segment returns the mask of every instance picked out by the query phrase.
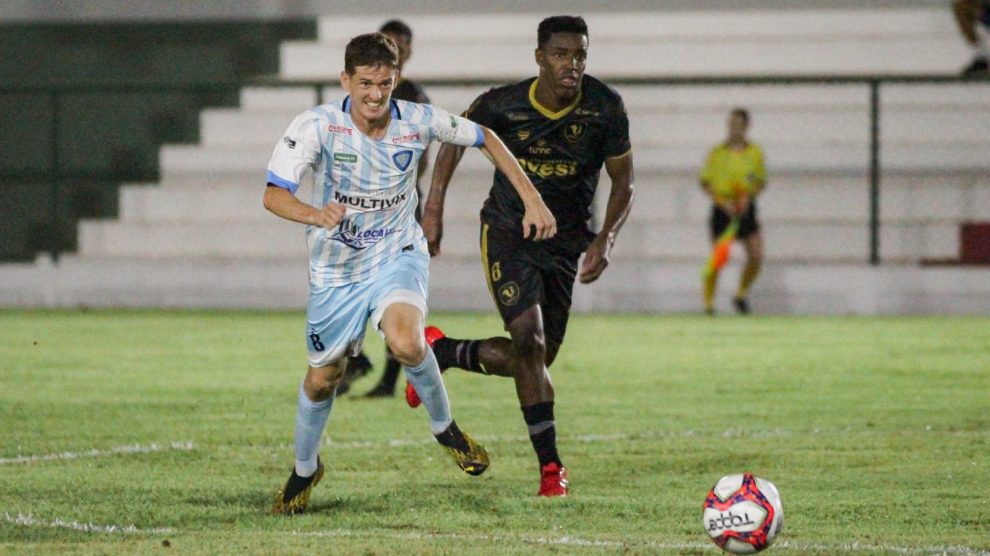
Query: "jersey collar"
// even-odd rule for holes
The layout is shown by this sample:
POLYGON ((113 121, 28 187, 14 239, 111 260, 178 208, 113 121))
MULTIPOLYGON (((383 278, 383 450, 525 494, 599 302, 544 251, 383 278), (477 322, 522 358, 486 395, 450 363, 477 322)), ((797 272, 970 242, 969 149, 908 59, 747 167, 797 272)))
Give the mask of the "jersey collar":
POLYGON ((579 103, 582 99, 583 93, 583 87, 580 88, 574 101, 569 105, 557 112, 552 111, 540 104, 536 97, 536 92, 538 84, 539 78, 537 77, 530 86, 529 93, 529 100, 533 108, 549 119, 553 120, 557 120, 564 117, 576 108, 579 103))

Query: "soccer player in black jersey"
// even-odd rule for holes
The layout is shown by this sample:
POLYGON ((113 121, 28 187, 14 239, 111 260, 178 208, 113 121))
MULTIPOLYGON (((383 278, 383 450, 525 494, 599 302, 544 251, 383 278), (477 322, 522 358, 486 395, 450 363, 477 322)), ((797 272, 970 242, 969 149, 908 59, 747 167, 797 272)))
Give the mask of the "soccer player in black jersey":
MULTIPOLYGON (((541 469, 540 496, 566 496, 567 475, 557 451, 554 412, 554 391, 547 368, 553 363, 563 341, 570 310, 574 279, 591 284, 605 271, 613 243, 631 208, 633 196, 633 167, 627 115, 620 95, 600 81, 584 74, 589 42, 588 29, 582 17, 554 16, 540 22, 535 57, 540 75, 512 85, 492 89, 477 98, 464 115, 494 130, 514 154, 557 220, 558 234, 544 243, 526 240, 521 228, 523 205, 503 174, 496 172, 490 194, 481 211, 481 252, 488 286, 511 338, 497 337, 480 340, 454 340, 432 326, 426 331, 441 368, 450 367, 514 378, 521 408, 541 469), (603 164, 612 184, 602 228, 597 234, 588 229, 592 203, 603 164)), ((422 224, 432 255, 439 255, 445 192, 464 149, 442 146, 437 155, 430 193, 424 211, 422 224)), ((418 401, 415 391, 407 386, 407 400, 414 408, 418 401)))

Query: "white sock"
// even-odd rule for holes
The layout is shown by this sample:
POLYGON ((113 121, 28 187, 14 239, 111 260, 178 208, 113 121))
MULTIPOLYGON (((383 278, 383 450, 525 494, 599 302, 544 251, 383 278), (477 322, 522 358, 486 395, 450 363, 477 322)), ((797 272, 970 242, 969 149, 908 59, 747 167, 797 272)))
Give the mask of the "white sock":
POLYGON ((410 368, 406 366, 405 371, 406 378, 414 387, 429 415, 431 431, 436 435, 447 429, 452 421, 447 394, 441 378, 440 371, 433 350, 427 349, 425 358, 418 366, 410 368))
POLYGON ((324 401, 314 402, 308 398, 302 385, 300 386, 295 427, 295 473, 301 477, 308 477, 317 471, 317 459, 321 437, 332 408, 334 396, 324 401))

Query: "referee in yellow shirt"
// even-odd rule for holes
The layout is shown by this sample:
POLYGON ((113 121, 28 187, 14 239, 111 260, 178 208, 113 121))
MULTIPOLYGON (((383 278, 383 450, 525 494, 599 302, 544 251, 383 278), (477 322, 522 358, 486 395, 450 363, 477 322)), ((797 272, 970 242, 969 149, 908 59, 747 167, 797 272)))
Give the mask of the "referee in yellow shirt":
MULTIPOLYGON (((736 238, 744 243, 747 258, 738 289, 734 298, 734 306, 740 314, 749 314, 748 292, 760 271, 763 255, 763 246, 757 214, 756 198, 766 185, 766 175, 762 150, 758 145, 749 141, 746 136, 750 120, 748 110, 741 108, 736 108, 731 111, 728 123, 728 137, 726 141, 714 147, 709 154, 705 166, 700 175, 700 184, 703 190, 713 201, 710 223, 711 238, 713 243, 728 227, 734 217, 739 218, 739 226, 736 238)), ((718 276, 717 270, 706 277, 704 283, 704 306, 706 314, 714 314, 714 297, 718 276)))

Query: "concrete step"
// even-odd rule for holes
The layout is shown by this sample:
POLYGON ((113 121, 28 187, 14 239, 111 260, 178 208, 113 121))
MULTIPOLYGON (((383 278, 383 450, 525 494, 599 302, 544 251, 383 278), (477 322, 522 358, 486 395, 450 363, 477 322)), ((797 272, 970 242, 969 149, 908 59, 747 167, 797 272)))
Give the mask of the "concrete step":
MULTIPOLYGON (((718 17, 706 12, 660 12, 593 14, 587 16, 594 43, 589 58, 589 73, 600 76, 701 75, 743 75, 921 73, 954 71, 967 54, 944 10, 847 10, 791 10, 731 12, 718 17), (752 26, 739 25, 739 20, 750 22, 752 26), (644 60, 642 52, 652 53, 644 60)), ((521 78, 536 71, 532 56, 538 17, 514 15, 490 15, 482 16, 441 16, 436 20, 425 18, 409 24, 427 29, 443 26, 436 36, 417 31, 416 53, 405 68, 408 75, 420 78, 521 78)), ((319 42, 289 42, 282 45, 280 69, 284 78, 334 78, 342 65, 346 36, 328 31, 319 42)), ((346 20, 337 20, 324 28, 340 29, 346 20)), ((360 24, 373 29, 369 19, 360 24)))
POLYGON ((232 258, 243 257, 298 257, 305 260, 308 256, 303 225, 273 217, 265 221, 253 222, 232 221, 202 222, 140 222, 82 221, 79 226, 78 251, 82 257, 138 257, 142 258, 171 257, 199 258, 208 257, 232 258))
MULTIPOLYGON (((0 305, 30 307, 240 308, 302 310, 307 300, 307 264, 295 258, 261 259, 187 259, 95 258, 66 255, 56 265, 43 256, 33 265, 0 265, 0 305), (10 279, 14 273, 23 275, 19 282, 10 279)), ((750 298, 757 314, 883 315, 898 314, 964 314, 985 315, 990 312, 990 285, 984 269, 961 267, 922 268, 915 265, 886 264, 877 268, 866 264, 830 265, 770 263, 766 264, 750 298)), ((664 260, 643 260, 611 264, 600 280, 591 285, 575 285, 574 312, 700 312, 699 266, 694 262, 672 262, 664 260)), ((430 308, 434 311, 493 311, 477 260, 445 257, 431 261, 430 308)), ((716 303, 719 313, 731 313, 730 299, 741 265, 732 262, 724 271, 716 303)))

